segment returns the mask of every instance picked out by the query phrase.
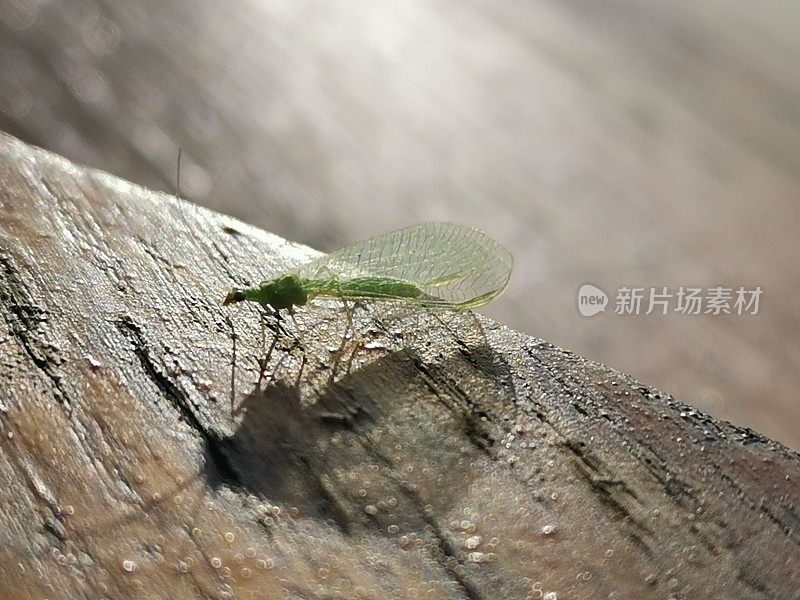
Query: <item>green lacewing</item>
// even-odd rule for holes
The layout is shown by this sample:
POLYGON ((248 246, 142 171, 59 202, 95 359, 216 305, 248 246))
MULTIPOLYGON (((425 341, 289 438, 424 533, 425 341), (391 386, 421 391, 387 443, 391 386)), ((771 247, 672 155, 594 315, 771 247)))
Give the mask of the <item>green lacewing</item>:
POLYGON ((394 231, 359 242, 318 258, 252 287, 231 289, 223 301, 224 305, 245 301, 253 301, 272 311, 286 310, 291 314, 295 306, 304 306, 317 297, 360 300, 400 301, 426 308, 465 310, 482 306, 501 294, 509 281, 513 261, 510 253, 499 243, 479 230, 458 224, 429 222, 394 231))

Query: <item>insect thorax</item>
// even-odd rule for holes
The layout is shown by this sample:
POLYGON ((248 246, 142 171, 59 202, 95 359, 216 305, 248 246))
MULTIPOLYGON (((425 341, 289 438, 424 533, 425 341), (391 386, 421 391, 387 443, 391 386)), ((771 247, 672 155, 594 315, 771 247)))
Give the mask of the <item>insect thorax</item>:
POLYGON ((295 306, 305 305, 308 300, 308 293, 301 281, 296 275, 285 275, 275 279, 262 282, 257 288, 253 288, 253 295, 247 299, 255 300, 263 305, 268 305, 277 310, 285 309, 289 309, 295 306))

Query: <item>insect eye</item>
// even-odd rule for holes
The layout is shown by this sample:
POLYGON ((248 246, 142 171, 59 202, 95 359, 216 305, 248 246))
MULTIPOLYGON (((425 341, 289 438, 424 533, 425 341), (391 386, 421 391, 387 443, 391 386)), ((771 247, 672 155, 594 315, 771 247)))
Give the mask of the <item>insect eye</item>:
POLYGON ((229 291, 223 301, 223 305, 228 305, 246 300, 245 292, 240 289, 235 289, 229 291))

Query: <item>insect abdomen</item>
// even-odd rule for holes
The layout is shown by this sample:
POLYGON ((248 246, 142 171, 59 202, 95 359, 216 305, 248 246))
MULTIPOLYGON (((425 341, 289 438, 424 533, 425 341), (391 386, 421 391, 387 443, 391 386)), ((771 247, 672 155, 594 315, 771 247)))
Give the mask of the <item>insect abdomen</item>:
POLYGON ((344 296, 359 298, 418 298, 422 293, 422 289, 413 283, 392 277, 357 277, 339 282, 339 292, 344 296))

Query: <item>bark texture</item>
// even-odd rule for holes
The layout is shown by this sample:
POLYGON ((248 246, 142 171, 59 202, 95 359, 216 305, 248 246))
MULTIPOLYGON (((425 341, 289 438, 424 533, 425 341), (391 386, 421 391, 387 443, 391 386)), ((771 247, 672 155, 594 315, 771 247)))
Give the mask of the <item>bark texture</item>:
MULTIPOLYGON (((4 598, 511 598, 530 599, 800 598, 799 456, 755 433, 713 419, 628 376, 480 317, 422 314, 372 305, 357 309, 355 333, 340 347, 345 319, 337 303, 319 303, 298 312, 298 326, 285 322, 263 382, 256 385, 263 348, 261 319, 255 310, 219 306, 227 288, 259 280, 309 258, 314 252, 228 218, 87 169, 3 135, 0 139, 0 512, 0 595, 4 598)), ((277 324, 266 319, 266 344, 277 324)))

